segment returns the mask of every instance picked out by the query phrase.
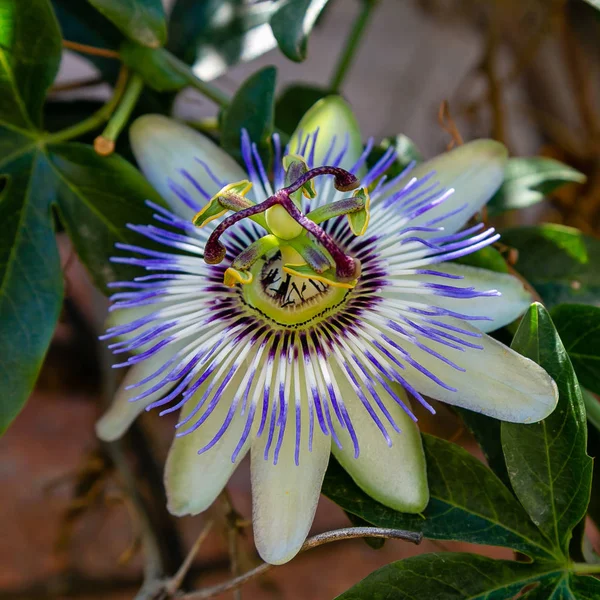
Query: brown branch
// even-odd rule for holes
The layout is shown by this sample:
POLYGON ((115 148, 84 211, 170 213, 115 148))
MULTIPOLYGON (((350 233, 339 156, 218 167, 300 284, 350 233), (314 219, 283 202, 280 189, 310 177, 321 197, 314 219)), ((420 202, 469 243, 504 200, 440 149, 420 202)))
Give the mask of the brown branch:
MULTIPOLYGON (((302 547, 300 553, 334 541, 368 537, 391 539, 401 539, 418 545, 422 540, 422 534, 408 531, 384 528, 368 527, 350 527, 319 534, 308 538, 302 547)), ((179 596, 177 600, 207 600, 228 591, 235 590, 247 582, 263 574, 274 566, 265 562, 258 566, 240 576, 217 585, 179 596)))
POLYGON ((492 110, 492 137, 506 145, 505 116, 502 94, 502 83, 498 76, 496 61, 499 42, 499 35, 497 17, 493 14, 490 19, 486 49, 482 64, 482 69, 488 81, 488 88, 489 98, 492 110))
POLYGON ((64 48, 86 54, 108 58, 117 59, 121 58, 118 52, 113 50, 100 48, 95 47, 66 40, 62 39, 62 44, 64 48))

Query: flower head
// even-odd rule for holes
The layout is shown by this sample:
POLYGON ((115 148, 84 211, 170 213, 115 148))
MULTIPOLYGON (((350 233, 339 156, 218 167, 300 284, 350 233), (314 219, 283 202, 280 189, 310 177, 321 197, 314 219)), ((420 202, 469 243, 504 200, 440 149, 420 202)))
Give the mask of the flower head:
POLYGON ((141 411, 159 408, 162 414, 181 411, 166 468, 169 509, 176 514, 197 514, 212 503, 245 453, 251 452, 254 530, 258 550, 266 561, 281 564, 295 555, 308 535, 331 450, 360 487, 382 503, 402 511, 420 512, 428 502, 424 455, 412 405, 417 403, 434 413, 427 396, 509 421, 534 422, 548 416, 557 402, 556 385, 543 369, 483 333, 512 321, 527 308, 530 298, 516 278, 449 262, 493 243, 499 236, 484 224, 466 225, 501 184, 506 151, 501 144, 484 140, 473 142, 389 179, 385 174, 396 158, 390 148, 370 170, 366 166, 372 142, 363 149, 354 117, 340 97, 321 100, 304 118, 285 151, 275 135, 272 177, 245 132, 241 141, 246 173, 205 136, 161 116, 143 116, 131 127, 132 146, 142 170, 171 207, 154 206, 156 223, 129 226, 140 234, 140 246, 119 245, 126 255, 113 260, 146 268, 148 275, 114 285, 123 289, 112 297, 113 324, 106 334, 116 355, 131 354, 121 365, 131 366, 113 406, 98 424, 99 435, 107 440, 119 436, 141 411))

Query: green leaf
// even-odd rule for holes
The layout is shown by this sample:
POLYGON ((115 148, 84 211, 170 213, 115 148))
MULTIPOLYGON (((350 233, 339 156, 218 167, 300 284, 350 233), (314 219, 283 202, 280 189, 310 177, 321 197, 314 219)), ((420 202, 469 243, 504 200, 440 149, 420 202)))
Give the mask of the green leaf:
POLYGON ((297 62, 305 60, 307 53, 307 46, 308 38, 321 12, 329 0, 290 0, 289 2, 283 3, 273 15, 270 22, 273 33, 282 52, 290 59, 297 62))
POLYGON ((431 539, 454 540, 509 547, 529 555, 551 559, 553 553, 546 549, 549 543, 534 526, 523 509, 512 494, 486 466, 459 446, 430 435, 423 435, 431 500, 422 515, 401 513, 382 505, 360 490, 338 463, 331 460, 323 486, 323 493, 345 510, 362 518, 373 525, 422 532, 424 536, 431 539))
POLYGON ((150 87, 158 91, 177 91, 188 85, 188 79, 180 73, 180 61, 168 51, 162 48, 150 48, 141 45, 131 40, 125 40, 120 46, 120 55, 123 62, 131 69, 138 73, 150 87))
POLYGON ((134 274, 138 274, 135 269, 128 266, 109 262, 109 258, 119 253, 115 248, 115 242, 139 244, 142 239, 140 235, 126 228, 126 223, 147 225, 151 223, 153 211, 144 203, 147 199, 159 204, 164 204, 159 196, 137 169, 116 154, 106 157, 100 157, 91 146, 73 143, 48 146, 49 162, 55 178, 60 213, 78 254, 91 274, 97 286, 106 291, 106 284, 112 281, 128 279, 134 274))
POLYGON ((492 418, 482 414, 462 408, 454 407, 454 409, 459 415, 472 433, 483 452, 489 465, 492 470, 505 485, 509 490, 511 486, 502 449, 501 436, 501 422, 497 419, 492 418))
POLYGON ((145 46, 154 48, 164 45, 167 35, 167 29, 164 11, 161 0, 88 0, 88 2, 113 23, 129 38, 145 46))
POLYGON ((565 302, 600 305, 600 240, 586 235, 574 228, 551 224, 545 224, 538 226, 513 228, 502 232, 502 243, 519 250, 519 257, 515 267, 538 291, 547 306, 552 306, 565 302))
POLYGON ((570 588, 577 600, 598 600, 600 597, 600 580, 591 577, 579 576, 576 575, 571 577, 570 584, 570 588))
POLYGON ((62 301, 63 286, 60 260, 50 217, 50 205, 54 196, 54 187, 50 171, 43 154, 33 151, 3 165, 4 188, 0 197, 0 347, 4 349, 0 356, 0 433, 3 433, 24 405, 32 390, 56 325, 62 301))
POLYGON ((0 123, 9 128, 29 130, 42 128, 42 108, 46 94, 57 73, 62 54, 61 35, 51 6, 48 0, 4 0, 0 6, 0 123))
POLYGON ((600 394, 600 307, 575 304, 562 304, 552 310, 551 315, 562 342, 569 355, 580 384, 595 393, 600 394))
POLYGON ((567 183, 583 183, 586 179, 585 175, 569 166, 551 158, 541 157, 531 157, 527 158, 510 158, 506 165, 504 182, 489 202, 487 207, 490 214, 496 214, 507 210, 524 208, 542 201, 544 197, 555 189, 567 183))
POLYGON ((417 556, 389 564, 371 574, 349 590, 338 596, 336 600, 413 600, 417 598, 441 600, 508 600, 516 597, 524 586, 546 578, 556 578, 557 566, 549 564, 539 565, 497 560, 473 554, 444 552, 417 556))
POLYGON ((259 151, 263 156, 268 153, 270 137, 273 131, 274 121, 274 101, 276 74, 276 68, 269 66, 255 73, 246 80, 237 91, 230 104, 223 114, 221 130, 221 145, 229 154, 241 159, 240 140, 242 129, 246 129, 252 141, 257 144, 259 151))
POLYGON ((269 23, 272 14, 279 6, 279 2, 246 2, 242 0, 177 0, 171 14, 169 25, 169 41, 168 48, 179 58, 193 66, 194 73, 200 78, 207 81, 217 78, 235 64, 252 60, 274 48, 276 44, 269 23))
POLYGON ((588 451, 594 458, 592 485, 592 491, 588 508, 588 515, 600 529, 600 430, 588 425, 588 433, 589 437, 588 444, 588 451))
POLYGON ((301 84, 292 84, 283 91, 277 101, 275 107, 275 123, 278 128, 290 135, 293 133, 304 114, 319 100, 327 96, 331 93, 328 89, 316 86, 301 84))
POLYGON ((585 411, 579 386, 569 358, 548 313, 541 304, 533 304, 523 318, 513 341, 512 348, 521 354, 535 361, 550 374, 558 386, 559 400, 556 410, 543 421, 530 425, 502 422, 502 442, 508 471, 514 491, 534 522, 551 542, 554 549, 568 558, 568 547, 573 529, 584 516, 589 501, 592 470, 592 460, 586 455, 587 439, 587 427, 585 411))
POLYGON ((42 108, 47 90, 56 76, 62 52, 60 31, 48 0, 4 0, 0 6, 0 178, 2 191, 0 197, 0 347, 4 349, 0 359, 0 434, 6 429, 25 403, 32 389, 55 328, 62 300, 62 276, 50 211, 54 190, 45 156, 37 149, 42 123, 42 108))

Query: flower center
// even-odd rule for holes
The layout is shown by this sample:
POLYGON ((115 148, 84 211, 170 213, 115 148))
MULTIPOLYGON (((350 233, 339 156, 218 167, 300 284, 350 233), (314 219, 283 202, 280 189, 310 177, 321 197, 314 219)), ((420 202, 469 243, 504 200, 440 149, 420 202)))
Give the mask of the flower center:
POLYGON ((224 275, 224 284, 230 287, 251 284, 260 271, 258 264, 279 253, 281 264, 278 268, 282 281, 305 278, 303 288, 318 282, 326 286, 350 289, 356 285, 361 272, 360 260, 345 254, 338 244, 320 225, 324 221, 346 214, 351 231, 356 235, 363 235, 369 222, 369 198, 366 188, 359 189, 359 181, 353 174, 338 167, 325 166, 308 169, 301 157, 288 156, 286 177, 287 185, 258 205, 244 197, 252 185, 246 180, 224 186, 193 219, 193 223, 200 227, 230 211, 235 213, 222 221, 211 233, 204 248, 204 260, 209 264, 218 264, 225 259, 228 250, 219 240, 225 231, 243 219, 249 218, 267 231, 266 235, 254 241, 236 256, 224 275), (312 199, 317 196, 312 180, 323 175, 334 176, 334 188, 343 192, 355 190, 352 197, 321 205, 305 215, 302 211, 302 194, 312 199))
POLYGON ((254 264, 251 269, 253 277, 252 283, 241 287, 242 298, 246 304, 277 324, 285 328, 301 328, 324 318, 336 307, 344 302, 350 290, 346 288, 331 286, 321 280, 294 275, 283 270, 285 262, 281 251, 276 250, 269 255, 263 257, 254 264))

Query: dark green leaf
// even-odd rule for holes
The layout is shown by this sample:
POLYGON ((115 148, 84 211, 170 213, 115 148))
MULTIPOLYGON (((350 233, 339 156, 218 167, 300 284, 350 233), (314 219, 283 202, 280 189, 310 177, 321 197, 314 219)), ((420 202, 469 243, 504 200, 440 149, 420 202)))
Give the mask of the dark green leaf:
POLYGON ((141 236, 126 228, 126 224, 149 224, 152 220, 152 210, 143 203, 148 199, 160 204, 164 203, 157 193, 135 168, 119 156, 101 157, 91 147, 80 144, 70 143, 49 146, 49 161, 55 177, 60 213, 79 256, 89 270, 95 282, 102 289, 106 289, 107 282, 129 278, 133 270, 125 265, 110 263, 108 259, 118 253, 114 247, 116 242, 140 244, 141 236))
POLYGON ((490 467, 502 482, 510 489, 510 481, 506 467, 501 441, 501 425, 499 420, 466 409, 455 407, 454 409, 460 416, 474 436, 482 450, 490 467))
POLYGON ((0 196, 0 346, 3 350, 0 359, 0 433, 4 431, 25 403, 32 389, 54 330, 62 299, 62 273, 50 214, 54 193, 52 178, 45 158, 37 149, 39 130, 42 125, 42 108, 46 93, 57 73, 62 51, 60 31, 48 0, 3 0, 0 13, 0 179, 2 192, 0 196))
POLYGON ((143 45, 155 48, 162 45, 166 42, 167 30, 165 15, 161 0, 88 0, 88 2, 113 23, 128 37, 143 45))
POLYGON ((275 47, 276 43, 269 25, 269 19, 280 3, 274 1, 249 3, 242 0, 178 0, 173 8, 169 24, 169 49, 179 58, 192 65, 197 76, 204 80, 212 80, 226 72, 229 67, 241 62, 252 60, 275 47))
POLYGON ((299 122, 304 115, 317 101, 331 93, 328 89, 316 86, 301 84, 292 84, 284 90, 277 100, 275 108, 275 123, 278 128, 290 135, 294 132, 299 122))
POLYGON ((527 158, 510 158, 506 165, 504 182, 487 205, 490 214, 496 214, 508 210, 525 208, 543 200, 546 195, 566 183, 576 182, 581 183, 586 179, 582 173, 556 160, 544 157, 531 157, 527 158))
POLYGON ((594 392, 600 394, 600 307, 575 304, 562 304, 551 311, 552 318, 563 344, 568 353, 580 384, 594 392))
POLYGON ((588 445, 588 453, 594 458, 592 487, 592 491, 588 508, 588 515, 600 529, 600 431, 589 425, 588 426, 588 432, 589 436, 588 445))
POLYGON ((559 396, 558 406, 552 414, 541 422, 532 424, 502 423, 502 442, 508 471, 514 491, 534 522, 550 540, 556 551, 568 557, 568 547, 572 530, 584 516, 589 501, 592 470, 592 460, 586 455, 587 439, 587 427, 585 411, 578 382, 568 356, 549 315, 541 304, 533 304, 523 318, 513 341, 512 348, 521 354, 535 361, 550 374, 558 386, 559 396))
POLYGON ((359 516, 373 525, 422 532, 425 537, 432 539, 456 540, 509 547, 532 556, 551 558, 553 554, 546 549, 548 542, 534 526, 523 509, 512 494, 486 466, 459 446, 432 436, 423 435, 426 456, 431 500, 422 515, 401 513, 382 505, 360 490, 338 463, 331 461, 323 486, 323 493, 347 511, 359 516))
POLYGON ((575 575, 571 577, 570 588, 577 600, 598 600, 600 597, 600 580, 590 577, 575 575))
POLYGON ((178 91, 188 83, 188 79, 180 74, 180 61, 169 52, 162 48, 148 48, 130 40, 126 40, 121 44, 120 54, 123 61, 129 68, 137 72, 150 87, 158 91, 178 91))
POLYGON ((4 432, 25 403, 32 390, 55 327, 62 301, 62 276, 59 257, 50 217, 50 207, 55 192, 51 172, 43 154, 33 151, 3 165, 4 188, 0 197, 0 345, 3 350, 0 354, 0 433, 4 432))
POLYGON ((62 52, 61 35, 49 0, 3 0, 0 15, 0 123, 12 129, 32 130, 40 128, 42 124, 42 108, 47 90, 53 82, 59 67, 62 52))
POLYGON ((545 578, 556 578, 558 566, 517 563, 513 561, 502 561, 472 554, 447 552, 417 556, 389 564, 371 574, 349 590, 338 596, 338 600, 414 600, 418 598, 429 600, 508 600, 514 598, 524 586, 545 578))
POLYGON ((519 257, 515 267, 539 292, 547 306, 553 306, 565 302, 592 304, 600 305, 600 240, 585 235, 576 229, 555 224, 546 224, 538 226, 523 227, 506 230, 502 235, 502 242, 519 250, 519 257))
POLYGON ((274 119, 274 101, 276 74, 276 69, 269 66, 255 73, 244 82, 233 98, 228 108, 224 111, 221 129, 221 145, 229 154, 241 158, 240 139, 242 129, 246 129, 252 141, 257 144, 259 150, 263 156, 268 152, 269 144, 269 139, 273 131, 274 119))
POLYGON ((300 62, 306 59, 308 38, 321 12, 329 0, 291 0, 282 4, 273 15, 270 22, 273 33, 282 52, 291 60, 300 62))

